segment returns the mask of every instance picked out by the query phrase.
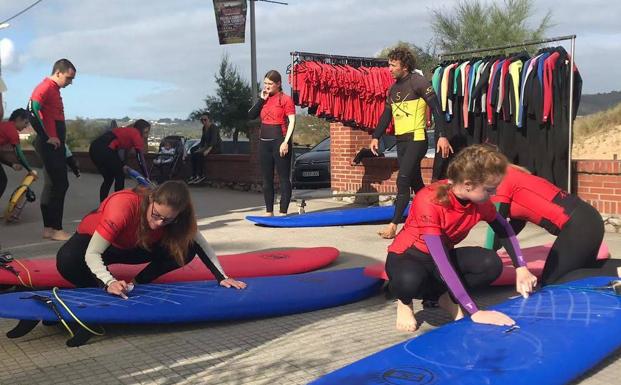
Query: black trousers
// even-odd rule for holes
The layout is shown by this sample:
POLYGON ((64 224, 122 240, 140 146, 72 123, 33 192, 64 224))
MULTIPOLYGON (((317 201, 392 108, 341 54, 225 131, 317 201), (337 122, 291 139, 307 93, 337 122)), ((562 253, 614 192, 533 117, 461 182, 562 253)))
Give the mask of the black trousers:
POLYGON ((104 179, 100 187, 100 202, 104 200, 108 195, 113 182, 114 182, 114 191, 119 191, 124 189, 125 175, 123 169, 123 163, 116 151, 108 147, 112 139, 114 139, 112 134, 108 135, 103 135, 94 140, 89 147, 89 155, 97 169, 104 179))
MULTIPOLYGON (((105 265, 117 263, 130 264, 136 264, 149 263, 135 278, 136 283, 147 283, 168 272, 180 267, 165 248, 160 245, 156 245, 149 251, 141 248, 127 249, 120 249, 110 245, 102 255, 103 261, 105 265)), ((62 245, 57 254, 56 266, 59 272, 64 278, 78 287, 101 287, 104 283, 96 278, 86 264, 85 255, 87 248, 92 236, 87 234, 81 234, 75 233, 67 242, 62 245)), ((187 264, 197 254, 196 246, 192 244, 185 258, 187 264)))
POLYGON ((0 163, 0 196, 1 198, 6 188, 8 181, 7 175, 6 174, 4 170, 2 165, 0 163))
POLYGON ((44 141, 38 134, 34 142, 34 147, 43 164, 44 176, 44 184, 41 195, 40 202, 40 207, 43 219, 44 226, 58 230, 62 230, 62 225, 65 195, 69 185, 67 171, 65 145, 64 141, 61 141, 60 146, 56 149, 51 145, 44 141))
MULTIPOLYGON (((415 248, 411 248, 401 254, 389 252, 387 258, 385 267, 389 280, 389 288, 392 294, 405 304, 411 303, 412 299, 432 300, 437 301, 440 296, 448 290, 435 264, 431 255, 422 252, 415 248)), ((498 278, 502 271, 502 262, 496 252, 480 247, 462 247, 449 250, 449 258, 464 287, 469 290, 486 287, 498 278)))
POLYGON ((281 196, 280 203, 280 213, 287 213, 292 194, 291 173, 292 149, 291 143, 288 144, 289 150, 285 157, 280 156, 279 150, 282 140, 260 140, 260 159, 263 181, 263 192, 267 212, 273 212, 274 200, 274 166, 278 172, 281 196))
POLYGON ((541 279, 542 285, 554 283, 569 272, 577 269, 594 267, 597 263, 596 259, 604 234, 604 223, 598 211, 586 202, 580 200, 578 205, 572 212, 570 218, 561 230, 550 251, 544 267, 541 279))
POLYGON ((410 188, 416 193, 424 187, 421 171, 421 162, 427 152, 428 144, 427 139, 419 141, 397 139, 397 152, 399 168, 396 184, 397 186, 397 194, 395 204, 395 210, 393 218, 391 222, 395 224, 402 222, 403 218, 403 213, 410 199, 410 188))
MULTIPOLYGON (((207 148, 203 147, 194 146, 191 150, 191 156, 192 176, 204 176, 204 167, 205 157, 202 152, 207 148)), ((209 154, 217 154, 221 152, 218 146, 213 147, 209 154)))

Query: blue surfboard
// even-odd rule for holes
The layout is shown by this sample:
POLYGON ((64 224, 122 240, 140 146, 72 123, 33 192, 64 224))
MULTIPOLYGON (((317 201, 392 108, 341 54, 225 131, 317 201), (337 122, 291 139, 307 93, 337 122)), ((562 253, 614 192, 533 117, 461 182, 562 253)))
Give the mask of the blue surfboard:
MULTIPOLYGON (((351 225, 367 223, 388 222, 393 218, 394 212, 394 206, 370 206, 372 207, 348 209, 332 210, 297 215, 268 217, 262 216, 247 216, 246 219, 262 226, 275 227, 319 227, 330 226, 351 225)), ((404 211, 404 218, 409 212, 409 204, 404 211)))
MULTIPOLYGON (((228 289, 220 286, 214 281, 203 281, 163 284, 149 284, 137 285, 126 300, 106 293, 98 288, 64 289, 58 291, 59 296, 81 321, 88 323, 175 323, 232 320, 286 315, 342 305, 363 299, 376 293, 381 284, 380 280, 364 276, 362 267, 335 271, 316 272, 293 275, 242 279, 249 285, 244 290, 228 289)), ((63 318, 69 322, 73 319, 60 305, 50 290, 18 292, 0 295, 0 317, 21 320, 58 321, 57 317, 48 305, 30 297, 37 295, 49 298, 55 303, 63 318)))
POLYGON ((445 325, 412 339, 379 352, 327 375, 311 383, 315 385, 342 384, 371 385, 450 384, 460 385, 499 384, 506 385, 565 384, 594 366, 621 346, 621 296, 615 294, 611 289, 596 290, 592 288, 607 285, 614 277, 595 277, 556 286, 544 288, 527 299, 520 298, 507 301, 493 308, 513 317, 519 327, 513 330, 508 328, 474 323, 468 318, 445 325))

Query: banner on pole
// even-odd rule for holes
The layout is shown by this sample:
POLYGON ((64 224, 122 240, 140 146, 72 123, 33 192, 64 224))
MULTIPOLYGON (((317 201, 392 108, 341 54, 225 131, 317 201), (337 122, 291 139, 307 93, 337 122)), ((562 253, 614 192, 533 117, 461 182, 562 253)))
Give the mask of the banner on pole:
POLYGON ((217 28, 220 45, 241 43, 245 43, 245 29, 247 9, 247 0, 213 0, 217 28))

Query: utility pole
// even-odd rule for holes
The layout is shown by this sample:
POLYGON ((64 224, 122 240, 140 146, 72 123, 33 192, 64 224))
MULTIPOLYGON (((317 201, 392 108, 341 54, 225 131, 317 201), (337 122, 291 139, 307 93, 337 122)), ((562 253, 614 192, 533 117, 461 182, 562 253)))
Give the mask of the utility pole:
POLYGON ((256 86, 257 82, 257 75, 256 52, 256 43, 255 20, 255 0, 249 0, 250 10, 250 28, 251 50, 251 84, 252 106, 256 103, 258 98, 256 86))
POLYGON ((257 75, 256 52, 256 42, 255 19, 255 7, 254 3, 257 1, 261 1, 278 4, 285 5, 289 5, 286 3, 277 1, 267 0, 249 0, 250 12, 250 29, 251 51, 251 86, 252 104, 256 103, 258 97, 257 86, 257 75))

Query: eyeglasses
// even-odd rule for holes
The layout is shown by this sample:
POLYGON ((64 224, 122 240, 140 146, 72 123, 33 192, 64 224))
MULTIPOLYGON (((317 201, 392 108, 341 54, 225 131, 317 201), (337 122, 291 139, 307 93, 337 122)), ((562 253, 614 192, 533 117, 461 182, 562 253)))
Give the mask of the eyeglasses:
POLYGON ((176 217, 171 218, 165 217, 158 213, 155 209, 155 204, 153 203, 152 202, 151 218, 156 221, 160 221, 165 225, 172 223, 176 221, 176 217))

